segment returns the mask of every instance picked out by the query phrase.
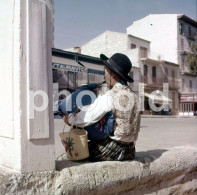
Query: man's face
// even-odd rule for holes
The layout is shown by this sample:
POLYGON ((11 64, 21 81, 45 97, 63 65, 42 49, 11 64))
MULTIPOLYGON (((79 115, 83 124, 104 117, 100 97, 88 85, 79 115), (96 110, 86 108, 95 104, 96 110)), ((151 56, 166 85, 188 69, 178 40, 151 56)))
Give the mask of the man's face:
POLYGON ((110 78, 111 76, 110 77, 111 73, 110 68, 109 70, 106 66, 104 69, 105 73, 105 76, 104 76, 106 83, 108 86, 109 88, 110 86, 110 84, 111 80, 110 78))

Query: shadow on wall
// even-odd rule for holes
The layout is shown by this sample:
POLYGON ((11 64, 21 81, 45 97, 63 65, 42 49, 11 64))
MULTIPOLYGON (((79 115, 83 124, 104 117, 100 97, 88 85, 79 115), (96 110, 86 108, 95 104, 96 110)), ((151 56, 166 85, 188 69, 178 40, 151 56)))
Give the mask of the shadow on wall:
MULTIPOLYGON (((136 152, 136 156, 134 161, 137 161, 142 163, 148 166, 149 166, 150 163, 154 161, 161 156, 164 152, 169 151, 165 149, 158 149, 156 150, 151 150, 143 152, 136 152)), ((79 166, 84 164, 97 163, 95 162, 91 162, 86 159, 85 160, 77 161, 72 161, 68 159, 67 160, 66 154, 64 154, 57 158, 56 162, 56 169, 57 171, 61 171, 62 169, 71 167, 75 166, 79 166)), ((129 162, 127 161, 121 161, 124 162, 129 162)))

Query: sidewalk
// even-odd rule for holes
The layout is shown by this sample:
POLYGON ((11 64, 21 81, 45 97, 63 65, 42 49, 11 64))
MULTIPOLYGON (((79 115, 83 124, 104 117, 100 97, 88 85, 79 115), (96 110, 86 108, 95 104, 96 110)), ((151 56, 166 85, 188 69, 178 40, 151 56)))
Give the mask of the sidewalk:
POLYGON ((141 115, 142 118, 197 118, 197 116, 187 116, 173 115, 141 115))
POLYGON ((138 136, 138 140, 136 146, 136 150, 138 151, 142 151, 160 149, 168 149, 177 146, 190 144, 192 145, 196 144, 197 130, 197 117, 193 118, 172 118, 168 118, 164 117, 160 118, 153 117, 151 118, 142 118, 141 123, 140 131, 138 136))

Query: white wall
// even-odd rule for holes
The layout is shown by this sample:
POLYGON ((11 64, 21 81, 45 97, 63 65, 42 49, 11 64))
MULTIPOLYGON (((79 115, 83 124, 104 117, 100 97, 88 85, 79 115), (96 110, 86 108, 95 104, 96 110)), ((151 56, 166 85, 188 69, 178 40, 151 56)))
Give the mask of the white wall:
POLYGON ((150 51, 150 42, 146 40, 141 39, 137 37, 131 36, 133 35, 128 35, 128 49, 130 49, 131 43, 136 45, 136 48, 140 49, 140 46, 147 48, 148 51, 150 51))
POLYGON ((114 32, 110 31, 106 31, 97 37, 93 39, 81 46, 81 53, 84 54, 96 57, 100 57, 100 54, 103 53, 109 57, 110 57, 115 53, 117 53, 123 51, 127 49, 127 34, 123 33, 114 32))
POLYGON ((15 125, 15 121, 19 120, 20 122, 20 117, 17 111, 18 109, 20 112, 20 94, 18 90, 19 86, 19 66, 20 62, 18 50, 20 46, 18 40, 20 39, 19 32, 20 30, 18 24, 19 24, 20 2, 13 0, 8 1, 2 0, 4 1, 0 1, 0 50, 0 76, 1 74, 0 87, 1 91, 0 92, 0 138, 0 164, 3 165, 14 168, 15 170, 19 170, 21 168, 20 159, 21 154, 20 145, 21 141, 20 136, 20 124, 15 125))
POLYGON ((130 87, 136 92, 138 93, 139 89, 139 83, 141 80, 141 73, 139 68, 137 68, 133 67, 131 71, 133 72, 133 78, 134 82, 133 83, 129 83, 130 87))
POLYGON ((163 55, 165 60, 168 61, 175 63, 178 63, 177 39, 177 15, 175 14, 155 14, 151 15, 151 14, 139 20, 134 22, 132 25, 127 28, 127 34, 130 34, 147 40, 151 41, 150 49, 151 51, 163 55))
POLYGON ((33 0, 29 1, 21 0, 2 0, 0 3, 0 64, 0 73, 1 77, 0 88, 0 109, 0 157, 0 165, 7 167, 20 172, 26 172, 44 170, 51 170, 55 168, 54 154, 55 150, 54 141, 53 115, 52 110, 52 101, 50 101, 47 107, 44 111, 40 112, 35 111, 34 119, 30 115, 32 102, 39 106, 42 100, 38 95, 33 102, 30 100, 31 92, 35 92, 38 90, 42 90, 46 93, 50 100, 52 100, 52 71, 49 67, 51 64, 51 50, 53 39, 53 0, 33 0))

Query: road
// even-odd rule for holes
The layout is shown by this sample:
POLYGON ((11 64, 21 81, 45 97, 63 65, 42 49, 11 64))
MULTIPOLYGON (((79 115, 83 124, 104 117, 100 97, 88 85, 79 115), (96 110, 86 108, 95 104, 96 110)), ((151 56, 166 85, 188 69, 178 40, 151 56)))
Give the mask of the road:
MULTIPOLYGON (((136 146, 136 150, 137 152, 142 151, 147 151, 161 149, 168 149, 175 146, 186 145, 190 144, 191 145, 197 145, 197 117, 195 118, 142 118, 141 123, 141 127, 138 138, 136 146)), ((63 131, 63 127, 64 125, 63 120, 59 119, 55 119, 55 142, 56 158, 65 152, 59 137, 59 133, 63 131)))
POLYGON ((193 118, 142 118, 141 123, 141 127, 136 146, 136 151, 143 151, 159 149, 168 149, 175 146, 186 145, 190 144, 191 145, 197 145, 197 117, 193 118))

